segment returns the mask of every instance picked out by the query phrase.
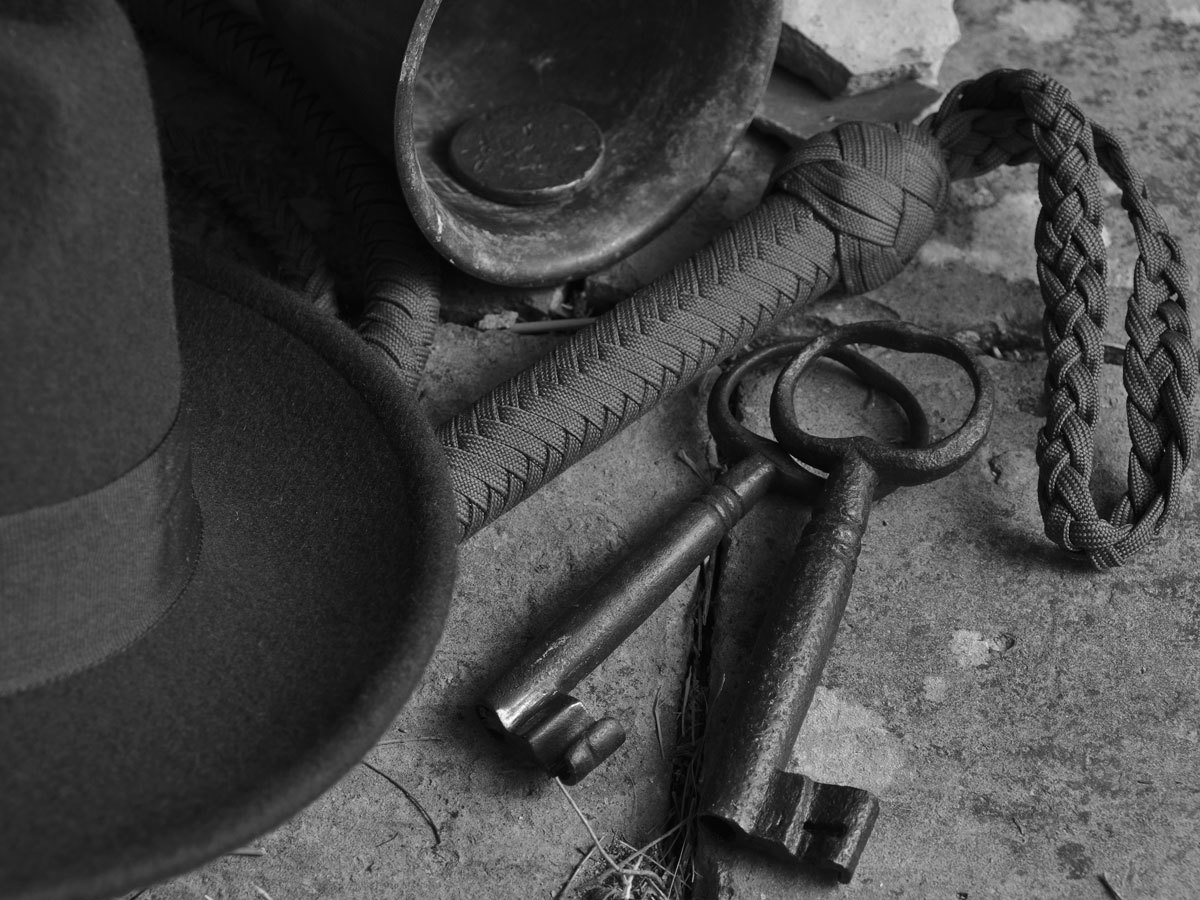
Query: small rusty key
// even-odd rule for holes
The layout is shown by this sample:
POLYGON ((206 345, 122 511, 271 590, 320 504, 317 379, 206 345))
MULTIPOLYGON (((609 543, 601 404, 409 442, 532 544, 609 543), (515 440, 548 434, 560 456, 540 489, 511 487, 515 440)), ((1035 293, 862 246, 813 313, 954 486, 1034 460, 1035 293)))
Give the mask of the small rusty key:
MULTIPOLYGON (((622 745, 626 736, 621 724, 609 717, 594 718, 569 692, 623 642, 717 546, 728 531, 770 488, 807 498, 819 493, 824 480, 797 465, 775 442, 751 432, 739 423, 729 407, 735 387, 747 372, 772 360, 799 352, 809 340, 788 339, 750 354, 717 380, 710 398, 709 421, 715 437, 728 456, 739 460, 710 488, 573 602, 566 614, 529 646, 521 658, 491 688, 477 706, 485 725, 550 774, 571 785, 579 781, 622 745)), ((904 386, 870 360, 839 347, 828 354, 854 372, 861 381, 893 398, 909 420, 909 443, 918 447, 928 441, 928 424, 918 402, 904 386)))
POLYGON ((704 777, 701 813, 723 833, 789 859, 805 860, 835 873, 843 883, 850 881, 878 813, 878 800, 864 790, 818 783, 786 768, 846 607, 872 500, 881 485, 908 486, 935 480, 962 466, 985 439, 994 409, 990 376, 971 353, 952 341, 900 322, 870 322, 846 326, 816 340, 797 355, 777 380, 771 403, 772 430, 783 447, 796 459, 831 473, 822 499, 804 531, 789 569, 791 574, 761 627, 747 670, 738 674, 743 687, 724 699, 735 704, 704 777), (959 430, 925 448, 901 447, 862 437, 818 438, 800 429, 797 420, 794 395, 800 375, 821 356, 848 343, 874 344, 909 353, 928 353, 951 359, 969 374, 975 393, 973 407, 959 430))

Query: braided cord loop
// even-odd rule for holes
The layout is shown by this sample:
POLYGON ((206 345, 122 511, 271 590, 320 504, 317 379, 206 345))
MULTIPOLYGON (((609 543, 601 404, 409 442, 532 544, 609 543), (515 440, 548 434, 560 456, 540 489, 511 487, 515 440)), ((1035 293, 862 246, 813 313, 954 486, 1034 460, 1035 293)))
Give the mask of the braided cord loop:
POLYGON ((756 337, 769 331, 783 314, 835 287, 858 292, 877 286, 896 274, 928 236, 947 196, 949 180, 940 147, 927 132, 914 126, 850 123, 818 137, 782 162, 774 180, 775 189, 758 208, 691 258, 638 292, 515 378, 495 389, 438 430, 451 467, 461 538, 474 533, 651 408, 659 399, 688 383, 756 337))
POLYGON ((1197 377, 1197 363, 1188 314, 1192 298, 1183 250, 1162 221, 1119 138, 1087 119, 1063 86, 1044 75, 1027 70, 1001 70, 958 86, 925 124, 946 148, 950 171, 957 177, 974 176, 998 167, 1038 160, 1038 191, 1042 206, 1035 235, 1038 277, 1044 302, 1043 337, 1048 356, 1046 379, 1050 412, 1038 436, 1039 498, 1047 536, 1067 550, 1083 553, 1100 569, 1119 565, 1152 540, 1176 505, 1180 480, 1191 459, 1194 437, 1192 406, 1197 377), (1123 368, 1130 447, 1127 489, 1107 519, 1099 514, 1091 489, 1098 412, 1102 340, 1107 309, 1107 257, 1101 234, 1103 202, 1098 179, 1101 169, 1117 183, 1139 250, 1124 326, 1129 337, 1123 368))

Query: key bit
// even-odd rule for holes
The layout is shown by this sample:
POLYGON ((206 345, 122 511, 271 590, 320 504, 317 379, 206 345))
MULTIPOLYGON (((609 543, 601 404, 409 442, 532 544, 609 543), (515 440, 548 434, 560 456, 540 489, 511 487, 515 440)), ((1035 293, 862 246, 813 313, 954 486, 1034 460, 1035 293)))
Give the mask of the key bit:
POLYGON ((575 785, 621 746, 627 737, 618 721, 609 717, 594 719, 577 698, 558 691, 552 691, 539 702, 519 709, 494 703, 480 705, 478 711, 485 724, 493 733, 503 737, 528 760, 569 785, 575 785))
POLYGON ((871 792, 862 789, 818 782, 802 774, 776 770, 764 790, 752 800, 741 798, 720 811, 720 817, 712 820, 719 830, 734 831, 734 836, 770 854, 804 862, 833 873, 842 884, 850 882, 879 814, 879 801, 871 792))

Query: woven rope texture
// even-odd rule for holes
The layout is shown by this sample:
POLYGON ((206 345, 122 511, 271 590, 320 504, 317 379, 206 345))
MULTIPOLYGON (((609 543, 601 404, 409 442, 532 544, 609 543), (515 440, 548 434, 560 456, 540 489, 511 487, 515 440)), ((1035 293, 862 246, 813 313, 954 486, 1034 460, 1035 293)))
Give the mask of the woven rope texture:
POLYGON ((755 337, 769 331, 784 313, 836 287, 860 292, 883 283, 898 272, 927 237, 946 198, 949 180, 940 148, 927 132, 911 126, 852 123, 820 136, 784 160, 774 180, 775 189, 758 208, 694 256, 630 298, 529 369, 478 401, 472 409, 446 423, 438 432, 451 464, 461 537, 472 534, 643 414, 665 395, 685 385, 755 337))
POLYGON ((1173 511, 1180 479, 1191 459, 1194 434, 1192 407, 1198 368, 1187 312, 1192 300, 1183 252, 1160 218, 1120 139, 1088 120, 1062 86, 1038 72, 1002 70, 957 87, 927 124, 949 151, 951 172, 971 176, 1001 165, 1039 160, 1038 187, 1042 207, 1035 237, 1038 276, 1045 305, 1043 329, 1048 361, 1046 379, 1050 413, 1038 436, 1039 496, 1047 536, 1065 549, 1086 553, 1098 568, 1119 565, 1150 542, 1173 511), (1091 489, 1100 400, 1102 339, 1108 306, 1106 253, 1101 236, 1102 197, 1098 180, 1101 169, 1117 184, 1139 248, 1125 322, 1129 341, 1123 358, 1130 443, 1127 490, 1107 519, 1099 513, 1091 489))

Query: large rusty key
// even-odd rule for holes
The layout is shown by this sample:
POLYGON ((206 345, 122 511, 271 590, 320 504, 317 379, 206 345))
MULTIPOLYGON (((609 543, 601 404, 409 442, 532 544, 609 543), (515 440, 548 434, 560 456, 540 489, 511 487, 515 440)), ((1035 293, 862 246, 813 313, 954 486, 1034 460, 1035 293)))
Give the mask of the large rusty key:
POLYGON ((957 343, 911 326, 889 321, 848 325, 813 342, 793 360, 778 379, 771 401, 772 431, 794 458, 830 473, 825 492, 797 547, 786 584, 761 627, 748 670, 740 673, 742 688, 722 700, 734 704, 711 767, 705 766, 701 813, 723 832, 784 858, 807 861, 834 872, 843 883, 851 879, 878 812, 878 801, 864 790, 817 783, 786 768, 846 608, 872 501, 881 484, 907 486, 936 480, 963 465, 986 438, 994 406, 991 380, 976 358, 957 343), (962 426, 950 435, 923 448, 900 447, 864 437, 824 438, 811 435, 798 426, 794 395, 800 376, 820 356, 848 343, 870 343, 910 353, 928 353, 948 358, 966 370, 974 386, 974 404, 962 426))
MULTIPOLYGON (((617 721, 608 717, 595 718, 569 692, 635 630, 714 549, 732 526, 771 488, 808 499, 820 492, 822 480, 796 464, 775 442, 752 433, 738 422, 731 409, 733 391, 747 371, 777 358, 796 354, 809 341, 790 338, 747 356, 718 380, 710 397, 709 421, 716 440, 728 457, 739 460, 714 485, 575 600, 564 616, 530 645, 479 702, 478 710, 486 726, 550 774, 573 785, 622 745, 626 733, 617 721)), ((928 443, 928 423, 916 399, 903 385, 871 361, 840 347, 829 354, 855 373, 859 380, 891 397, 903 410, 909 422, 908 442, 915 447, 928 443)))

